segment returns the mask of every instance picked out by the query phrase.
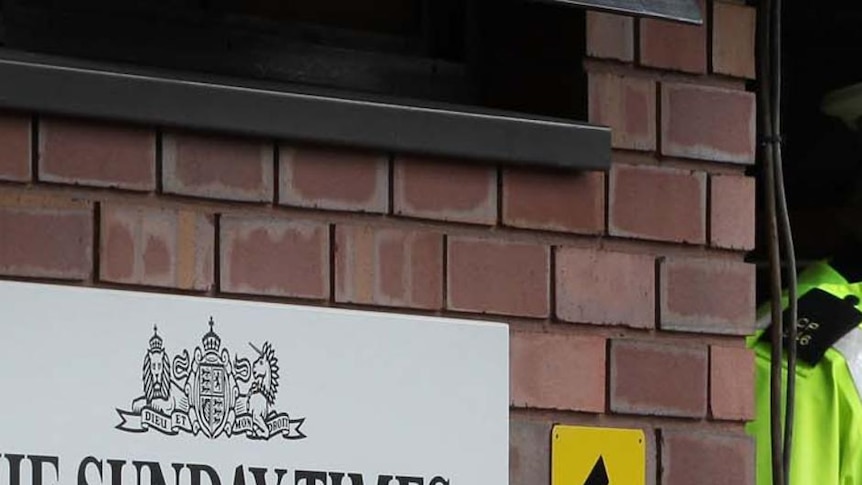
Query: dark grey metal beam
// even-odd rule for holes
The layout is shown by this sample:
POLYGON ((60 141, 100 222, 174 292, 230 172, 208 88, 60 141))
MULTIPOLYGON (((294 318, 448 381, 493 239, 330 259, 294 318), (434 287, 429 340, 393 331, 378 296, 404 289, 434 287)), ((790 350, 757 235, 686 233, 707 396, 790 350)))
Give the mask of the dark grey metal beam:
POLYGON ((641 17, 651 17, 699 25, 703 24, 703 15, 696 0, 540 0, 546 2, 578 6, 603 10, 641 17))
POLYGON ((172 73, 77 63, 59 58, 0 50, 0 107, 61 115, 82 116, 165 126, 209 130, 276 138, 477 160, 574 169, 607 170, 610 166, 610 132, 607 128, 562 120, 441 105, 410 105, 388 100, 284 90, 279 86, 267 86, 220 78, 195 76, 177 77, 172 73))

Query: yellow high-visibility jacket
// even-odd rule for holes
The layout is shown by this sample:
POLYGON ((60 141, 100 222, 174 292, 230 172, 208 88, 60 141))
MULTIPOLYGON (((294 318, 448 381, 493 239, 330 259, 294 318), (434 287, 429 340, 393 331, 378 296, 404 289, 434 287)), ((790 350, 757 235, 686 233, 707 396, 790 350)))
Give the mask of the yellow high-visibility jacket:
MULTIPOLYGON (((862 328, 856 326, 830 347, 815 366, 799 360, 796 373, 796 400, 790 478, 791 485, 862 485, 862 328)), ((756 441, 756 473, 758 485, 771 485, 771 466, 769 404, 770 344, 757 336, 748 340, 756 355, 756 419, 746 426, 756 441)), ((799 277, 799 298, 816 288, 843 299, 849 295, 857 297, 856 309, 862 310, 862 282, 850 282, 825 261, 808 267, 799 277)), ((786 379, 786 360, 781 379, 786 379)), ((768 315, 769 308, 762 310, 768 315)))

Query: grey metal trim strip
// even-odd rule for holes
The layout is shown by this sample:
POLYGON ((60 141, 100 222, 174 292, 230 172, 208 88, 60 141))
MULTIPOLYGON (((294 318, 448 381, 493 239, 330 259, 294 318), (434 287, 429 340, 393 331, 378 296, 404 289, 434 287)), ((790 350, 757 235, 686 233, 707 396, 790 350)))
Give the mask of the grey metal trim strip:
POLYGON ((546 2, 567 4, 642 17, 650 17, 699 25, 703 24, 703 15, 698 4, 695 0, 541 0, 546 2))
POLYGON ((221 131, 241 134, 441 156, 527 165, 606 171, 610 166, 610 132, 608 128, 549 118, 528 117, 491 111, 467 110, 449 106, 414 106, 387 101, 278 90, 274 88, 228 81, 219 78, 179 77, 125 69, 101 69, 99 64, 81 64, 54 57, 26 54, 0 50, 0 107, 65 115, 84 116, 165 126, 221 131))

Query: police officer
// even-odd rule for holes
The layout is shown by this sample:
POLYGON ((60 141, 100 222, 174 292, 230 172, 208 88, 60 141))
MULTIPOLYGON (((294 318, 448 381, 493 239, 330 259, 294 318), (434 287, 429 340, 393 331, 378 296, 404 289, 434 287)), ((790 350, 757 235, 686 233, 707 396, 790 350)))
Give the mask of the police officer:
MULTIPOLYGON (((839 257, 832 260, 815 263, 800 274, 798 288, 797 352, 799 360, 796 373, 796 401, 793 425, 794 442, 792 450, 789 480, 792 485, 862 485, 862 327, 862 261, 839 257)), ((770 358, 769 330, 757 333, 749 342, 756 354, 756 418, 746 428, 756 439, 757 485, 772 485, 771 468, 769 390, 770 358)), ((768 324, 769 307, 761 312, 768 324)), ((782 374, 782 383, 786 380, 786 365, 782 374)), ((790 324, 785 313, 785 325, 790 324)))

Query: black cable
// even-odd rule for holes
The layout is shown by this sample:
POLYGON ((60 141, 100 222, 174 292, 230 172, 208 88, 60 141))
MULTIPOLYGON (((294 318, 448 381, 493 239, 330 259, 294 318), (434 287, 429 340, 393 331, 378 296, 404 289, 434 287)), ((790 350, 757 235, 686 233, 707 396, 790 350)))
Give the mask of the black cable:
POLYGON ((787 206, 783 180, 783 171, 781 159, 781 147, 775 146, 775 159, 776 179, 778 183, 779 218, 787 265, 785 276, 788 296, 787 351, 787 365, 784 440, 783 459, 788 485, 792 445, 793 427, 795 412, 795 401, 797 357, 797 330, 796 323, 798 319, 797 284, 795 253, 787 206))
POLYGON ((781 275, 776 208, 776 195, 775 172, 773 162, 774 152, 772 148, 775 138, 772 120, 773 115, 770 71, 771 47, 771 20, 772 4, 771 0, 763 0, 758 17, 758 72, 760 92, 758 98, 758 111, 762 138, 767 141, 763 145, 763 162, 764 196, 766 207, 768 253, 770 266, 772 332, 771 337, 770 392, 770 410, 771 464, 773 485, 785 485, 782 446, 781 393, 782 336, 783 328, 781 305, 781 275))
POLYGON ((782 438, 782 418, 781 414, 782 394, 782 349, 783 331, 781 289, 781 266, 778 245, 778 230, 776 216, 776 199, 774 162, 772 149, 767 147, 764 166, 766 175, 767 218, 770 267, 770 276, 772 291, 771 307, 772 311, 770 381, 770 420, 772 455, 773 477, 773 485, 786 485, 784 474, 782 438))
POLYGON ((771 91, 772 125, 775 139, 771 144, 777 189, 778 220, 786 262, 785 274, 788 297, 786 398, 784 418, 783 469, 785 484, 789 485, 791 476, 790 471, 795 410, 795 402, 797 351, 797 294, 796 259, 785 189, 781 138, 782 132, 781 114, 782 88, 782 0, 773 0, 770 50, 771 64, 771 91))

